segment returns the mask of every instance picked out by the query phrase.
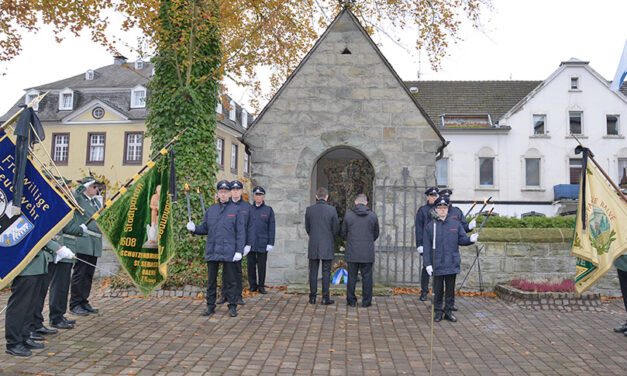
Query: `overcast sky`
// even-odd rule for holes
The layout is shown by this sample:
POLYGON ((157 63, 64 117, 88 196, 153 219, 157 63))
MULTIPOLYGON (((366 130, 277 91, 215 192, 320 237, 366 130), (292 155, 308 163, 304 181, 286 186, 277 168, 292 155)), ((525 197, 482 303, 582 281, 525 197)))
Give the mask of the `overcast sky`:
MULTIPOLYGON (((442 68, 437 72, 431 71, 426 55, 421 56, 421 80, 544 80, 564 61, 573 57, 590 62, 591 67, 608 80, 613 79, 627 36, 627 0, 493 0, 494 10, 483 13, 482 26, 479 30, 468 27, 462 29, 463 40, 449 49, 449 56, 442 61, 442 68)), ((112 63, 113 59, 104 48, 91 42, 88 38, 70 38, 58 45, 48 27, 36 34, 25 34, 22 54, 10 62, 1 64, 0 87, 4 90, 0 100, 0 113, 4 114, 23 94, 25 89, 65 78, 112 63)), ((403 80, 416 80, 419 67, 418 54, 413 48, 411 30, 403 33, 402 47, 385 36, 375 35, 374 40, 382 45, 381 49, 403 80)), ((230 88, 235 99, 245 102, 248 91, 238 88, 230 88)), ((129 60, 135 60, 136 56, 128 55, 129 60)))

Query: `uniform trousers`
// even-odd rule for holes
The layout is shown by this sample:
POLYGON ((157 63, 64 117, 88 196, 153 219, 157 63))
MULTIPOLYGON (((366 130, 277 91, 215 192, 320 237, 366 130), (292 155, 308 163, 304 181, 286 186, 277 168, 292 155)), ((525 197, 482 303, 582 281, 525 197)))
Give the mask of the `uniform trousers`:
POLYGON ((48 273, 42 275, 43 282, 33 301, 34 307, 33 317, 29 325, 30 331, 35 331, 35 330, 43 327, 44 318, 42 313, 44 308, 45 300, 52 277, 52 268, 57 265, 53 263, 48 263, 48 273))
POLYGON ((251 252, 247 256, 247 273, 249 284, 250 290, 255 290, 259 288, 264 288, 265 284, 266 269, 267 257, 267 252, 251 252))
POLYGON ((622 271, 624 270, 617 269, 618 275, 621 291, 623 297, 623 301, 625 306, 625 310, 627 311, 627 271, 622 271))
POLYGON ((433 286, 434 292, 434 309, 437 313, 439 311, 443 311, 446 313, 451 313, 454 304, 455 294, 454 296, 455 288, 456 274, 447 274, 447 275, 434 276, 433 286), (443 296, 444 298, 444 309, 442 309, 443 296))
POLYGON ((67 310, 68 300, 68 296, 70 285, 72 267, 73 263, 59 262, 57 264, 49 263, 49 275, 51 275, 51 279, 49 297, 49 316, 50 322, 55 324, 59 323, 64 316, 67 310))
POLYGON ((318 273, 320 261, 322 261, 322 297, 326 300, 330 299, 330 294, 329 290, 330 284, 330 277, 332 260, 309 259, 309 270, 310 298, 316 297, 317 293, 318 277, 318 273))
MULTIPOLYGON (((71 289, 70 308, 72 309, 78 306, 83 306, 89 303, 88 299, 91 291, 93 276, 95 271, 94 267, 77 260, 73 266, 73 271, 71 279, 71 289)), ((94 256, 82 254, 77 254, 77 258, 81 259, 94 265, 96 265, 98 258, 94 256)))
POLYGON ((429 288, 429 283, 430 277, 426 270, 426 267, 424 263, 424 257, 422 260, 421 278, 420 280, 421 288, 421 292, 427 292, 428 294, 429 288))
POLYGON ((33 319, 34 312, 36 308, 34 304, 38 296, 40 290, 45 282, 44 279, 45 275, 18 276, 13 279, 11 287, 11 295, 9 298, 6 310, 5 329, 5 336, 7 348, 22 343, 30 337, 30 330, 29 326, 33 319))
MULTIPOLYGON (((236 302, 238 295, 236 279, 237 271, 236 273, 237 266, 237 262, 222 262, 223 266, 223 293, 226 298, 229 307, 236 307, 236 302)), ((220 262, 218 261, 207 261, 208 279, 206 298, 208 308, 215 308, 217 292, 217 278, 220 262)))
MULTIPOLYGON (((242 279, 243 275, 242 268, 242 262, 240 259, 239 261, 233 262, 232 263, 236 264, 236 270, 235 268, 236 277, 235 275, 236 283, 236 298, 238 298, 242 297, 243 286, 242 279)), ((222 283, 221 294, 222 296, 226 296, 225 285, 226 287, 225 278, 224 268, 223 266, 222 283)))
POLYGON ((362 280, 362 302, 364 306, 370 305, 372 300, 373 280, 373 263, 358 263, 348 262, 347 300, 347 302, 351 304, 356 303, 357 299, 355 295, 355 291, 357 280, 358 271, 361 270, 362 280))

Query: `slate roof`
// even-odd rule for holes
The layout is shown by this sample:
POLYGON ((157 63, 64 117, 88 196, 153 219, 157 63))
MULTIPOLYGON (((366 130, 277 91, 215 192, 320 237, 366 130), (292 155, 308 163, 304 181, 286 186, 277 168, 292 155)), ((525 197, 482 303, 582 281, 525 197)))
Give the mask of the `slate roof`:
POLYGON ((422 107, 437 126, 442 128, 441 119, 442 114, 489 114, 494 124, 508 111, 543 81, 509 81, 404 81, 405 85, 412 91, 412 87, 418 88, 418 92, 413 94, 422 107))
MULTIPOLYGON (((85 80, 85 72, 78 75, 57 81, 25 89, 27 91, 33 89, 41 92, 50 91, 39 104, 37 115, 42 122, 59 122, 63 119, 93 100, 98 100, 118 111, 130 120, 145 120, 148 112, 146 108, 130 108, 131 90, 139 85, 147 87, 152 77, 153 63, 143 62, 143 69, 135 71, 133 63, 113 64, 94 69, 94 80, 85 80), (74 99, 73 110, 58 111, 59 91, 70 87, 74 92, 74 99)), ((218 122, 242 135, 245 130, 241 125, 242 115, 242 107, 236 103, 236 121, 229 120, 227 106, 223 106, 223 119, 218 122)), ((22 96, 9 110, 6 114, 0 117, 2 123, 19 110, 19 105, 23 105, 26 97, 22 96)), ((249 113, 248 124, 252 124, 253 116, 249 113)))
POLYGON ((626 96, 627 96, 627 80, 621 85, 620 92, 624 93, 622 94, 626 96))

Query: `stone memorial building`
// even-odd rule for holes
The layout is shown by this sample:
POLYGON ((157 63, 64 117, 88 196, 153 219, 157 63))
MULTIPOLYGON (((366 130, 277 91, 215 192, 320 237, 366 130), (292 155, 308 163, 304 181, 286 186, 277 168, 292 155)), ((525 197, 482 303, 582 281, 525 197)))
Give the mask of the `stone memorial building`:
MULTIPOLYGON (((356 193, 366 193, 370 205, 379 217, 382 235, 378 243, 415 250, 413 228, 416 209, 422 204, 424 186, 435 184, 435 162, 447 143, 436 127, 350 10, 343 9, 242 137, 251 150, 252 178, 267 190, 267 203, 274 208, 276 216, 276 244, 268 260, 268 283, 273 285, 306 282, 308 269, 307 250, 308 237, 304 224, 305 209, 314 202, 315 191, 320 185, 330 190, 330 203, 336 207, 341 220, 345 211, 351 209, 356 193)), ((395 260, 416 273, 414 250, 410 260, 395 260)), ((389 263, 375 262, 375 266, 389 268, 389 263)))

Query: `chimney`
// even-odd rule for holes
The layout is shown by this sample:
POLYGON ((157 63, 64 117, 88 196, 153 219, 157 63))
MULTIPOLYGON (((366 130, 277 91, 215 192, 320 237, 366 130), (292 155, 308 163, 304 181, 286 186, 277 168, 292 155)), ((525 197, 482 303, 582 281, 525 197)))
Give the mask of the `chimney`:
POLYGON ((119 54, 114 56, 114 65, 121 65, 126 63, 127 62, 127 58, 124 56, 119 54))

